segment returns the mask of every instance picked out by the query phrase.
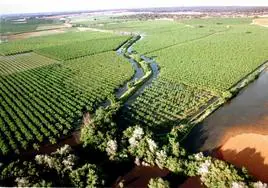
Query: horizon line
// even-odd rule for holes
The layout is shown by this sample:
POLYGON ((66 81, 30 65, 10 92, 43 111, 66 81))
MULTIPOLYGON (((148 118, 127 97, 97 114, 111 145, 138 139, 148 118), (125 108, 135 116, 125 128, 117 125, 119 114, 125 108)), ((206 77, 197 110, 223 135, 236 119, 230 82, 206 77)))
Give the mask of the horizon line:
POLYGON ((211 5, 205 6, 200 5, 196 6, 168 6, 150 7, 144 7, 136 8, 138 7, 132 8, 124 8, 100 9, 96 9, 78 10, 69 10, 55 11, 47 12, 49 11, 33 12, 27 12, 9 13, 0 13, 0 16, 5 15, 12 15, 35 14, 50 14, 55 13, 53 14, 62 13, 74 13, 93 12, 109 11, 124 10, 131 10, 144 9, 148 9, 167 8, 206 8, 224 7, 229 7, 227 8, 236 7, 246 7, 259 8, 261 7, 268 8, 268 5, 262 6, 264 5, 223 5, 225 6, 221 5, 215 6, 216 5, 211 5))

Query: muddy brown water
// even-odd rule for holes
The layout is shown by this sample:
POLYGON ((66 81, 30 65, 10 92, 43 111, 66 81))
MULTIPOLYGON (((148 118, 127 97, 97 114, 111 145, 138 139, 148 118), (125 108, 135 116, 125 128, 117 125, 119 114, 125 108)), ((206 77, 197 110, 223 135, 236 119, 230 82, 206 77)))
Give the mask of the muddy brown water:
POLYGON ((191 152, 206 151, 210 151, 221 146, 229 137, 234 136, 241 133, 248 132, 252 132, 262 134, 268 134, 268 76, 268 69, 265 69, 260 75, 258 79, 251 83, 245 88, 234 98, 232 100, 216 111, 207 118, 200 124, 195 126, 184 142, 185 147, 191 152), (228 138, 226 136, 228 132, 228 138))
POLYGON ((144 188, 148 187, 148 184, 151 178, 161 178, 170 182, 170 187, 187 188, 203 188, 199 177, 192 177, 188 178, 178 174, 173 174, 167 169, 160 169, 159 167, 153 166, 154 167, 146 166, 134 166, 129 172, 121 176, 119 176, 112 186, 114 188, 119 188, 120 186, 120 182, 123 183, 124 187, 130 187, 137 188, 135 187, 141 188, 145 187, 144 188))

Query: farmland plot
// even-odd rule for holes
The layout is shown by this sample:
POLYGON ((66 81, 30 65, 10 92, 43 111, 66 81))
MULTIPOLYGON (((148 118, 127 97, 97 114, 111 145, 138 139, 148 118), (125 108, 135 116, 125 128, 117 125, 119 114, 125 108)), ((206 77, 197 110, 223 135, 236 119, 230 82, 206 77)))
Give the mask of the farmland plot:
POLYGON ((144 92, 134 103, 127 107, 124 111, 124 115, 129 122, 145 125, 155 130, 168 129, 168 126, 172 125, 176 125, 182 120, 186 120, 199 110, 200 108, 208 103, 208 101, 212 99, 214 95, 207 91, 200 89, 169 81, 161 79, 154 82, 152 86, 148 87, 144 92))
POLYGON ((114 50, 121 44, 125 42, 129 37, 127 36, 120 36, 118 37, 114 37, 105 39, 91 40, 87 41, 73 42, 72 44, 68 44, 49 47, 36 50, 36 52, 49 57, 62 60, 67 60, 85 56, 88 55, 92 55, 103 52, 114 50))
POLYGON ((107 52, 98 55, 90 56, 77 59, 63 63, 59 63, 15 73, 8 75, 0 75, 0 89, 1 103, 0 107, 1 111, 0 122, 0 143, 1 153, 4 154, 14 151, 18 152, 22 149, 37 148, 39 144, 48 141, 55 143, 58 138, 69 133, 80 124, 84 111, 94 111, 95 108, 108 97, 113 94, 115 89, 121 85, 132 76, 133 72, 131 65, 122 58, 118 57, 114 52, 107 52))
MULTIPOLYGON (((148 21, 147 27, 144 22, 144 26, 139 25, 140 33, 144 34, 144 39, 140 41, 134 46, 134 50, 147 56, 154 58, 160 67, 160 73, 159 77, 151 87, 147 88, 143 94, 138 98, 136 102, 127 108, 124 112, 128 120, 134 124, 141 124, 156 128, 161 125, 165 126, 172 122, 180 123, 180 120, 187 119, 197 112, 201 106, 207 103, 213 96, 219 97, 230 88, 254 70, 268 59, 268 33, 266 28, 261 28, 256 26, 250 25, 251 19, 216 19, 203 19, 183 20, 179 23, 173 22, 157 26, 153 23, 161 23, 157 21, 148 21), (179 86, 184 85, 188 86, 180 89, 181 95, 176 95, 171 88, 161 86, 164 85, 170 86, 174 84, 179 86), (198 93, 202 95, 201 100, 197 96, 198 93), (171 96, 178 99, 175 101, 171 96)), ((128 23, 124 23, 121 29, 124 29, 128 23)), ((129 26, 128 30, 132 30, 129 26)))
POLYGON ((157 60, 162 68, 162 76, 168 79, 184 83, 188 85, 200 86, 209 90, 220 91, 226 91, 241 79, 265 62, 268 58, 268 30, 264 28, 259 28, 256 26, 244 25, 242 26, 236 26, 225 32, 216 34, 200 40, 187 43, 187 44, 171 47, 170 48, 151 53, 150 56, 155 56, 157 60))
POLYGON ((57 63, 57 61, 53 59, 48 58, 37 54, 35 53, 24 53, 26 54, 21 54, 9 56, 0 56, 0 75, 4 75, 27 70, 44 66, 55 63, 57 63))
POLYGON ((68 32, 66 33, 53 35, 36 37, 20 40, 0 44, 0 55, 9 55, 26 52, 31 51, 38 49, 43 48, 60 45, 70 44, 70 45, 74 42, 76 42, 88 40, 94 40, 102 38, 106 38, 115 37, 115 35, 110 33, 88 32, 68 32))

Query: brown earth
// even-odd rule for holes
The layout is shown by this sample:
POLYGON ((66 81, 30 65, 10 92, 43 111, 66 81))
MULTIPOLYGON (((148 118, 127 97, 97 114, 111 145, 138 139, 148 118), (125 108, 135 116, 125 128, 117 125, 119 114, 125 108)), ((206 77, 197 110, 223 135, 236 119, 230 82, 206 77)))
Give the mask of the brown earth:
POLYGON ((203 188, 207 187, 204 185, 203 186, 199 176, 194 176, 196 177, 191 177, 186 180, 183 184, 178 187, 180 188, 203 188))
POLYGON ((259 25, 264 27, 268 27, 268 18, 257 18, 259 19, 254 19, 252 23, 252 24, 259 25))
POLYGON ((22 39, 26 39, 26 38, 42 36, 57 34, 66 32, 66 28, 61 28, 59 29, 54 29, 42 31, 38 31, 22 33, 18 34, 12 34, 7 36, 8 41, 12 41, 22 39))

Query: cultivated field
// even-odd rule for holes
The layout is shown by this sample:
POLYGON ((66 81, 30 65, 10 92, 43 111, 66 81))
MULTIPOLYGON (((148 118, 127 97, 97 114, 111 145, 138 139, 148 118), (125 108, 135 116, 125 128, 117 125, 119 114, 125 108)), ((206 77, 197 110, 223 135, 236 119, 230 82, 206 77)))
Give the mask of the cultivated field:
POLYGON ((47 36, 35 37, 27 39, 14 41, 8 43, 4 43, 0 45, 0 55, 8 55, 20 53, 37 50, 37 49, 44 48, 61 45, 70 44, 74 43, 75 42, 79 42, 104 38, 115 37, 114 35, 109 33, 89 32, 68 32, 66 33, 47 36))
POLYGON ((115 90, 133 75, 133 71, 130 64, 116 54, 113 50, 127 40, 128 36, 116 36, 111 34, 107 34, 92 32, 82 32, 80 33, 72 32, 44 37, 38 37, 1 44, 1 53, 6 55, 11 54, 15 55, 0 56, 1 90, 1 138, 1 153, 4 154, 14 151, 19 152, 21 149, 38 148, 40 143, 48 142, 55 143, 57 139, 69 133, 81 124, 81 118, 86 111, 92 112, 105 100, 113 94, 115 90), (32 52, 28 53, 27 51, 35 51, 39 54, 32 52), (69 58, 74 60, 65 61, 69 58), (62 60, 60 62, 54 59, 62 60))
POLYGON ((50 64, 57 63, 57 61, 53 59, 48 58, 37 54, 35 53, 25 53, 23 54, 14 55, 8 56, 0 56, 0 76, 5 75, 17 72, 25 71, 25 70, 37 68, 43 66, 49 65, 50 64))
MULTIPOLYGON (((258 19, 252 24, 252 18, 217 18, 154 20, 122 19, 105 15, 97 16, 91 13, 64 16, 65 24, 71 24, 73 28, 63 33, 4 42, 0 44, 0 155, 5 163, 0 166, 0 184, 12 186, 54 187, 58 186, 75 187, 96 187, 125 186, 121 177, 135 165, 167 172, 167 179, 176 179, 175 186, 185 181, 187 177, 196 177, 207 187, 234 187, 245 182, 244 186, 255 187, 256 180, 250 176, 247 171, 201 153, 193 154, 184 149, 182 145, 192 128, 196 126, 258 76, 263 69, 264 62, 268 60, 268 29, 262 26, 265 22, 258 19), (75 152, 68 146, 62 147, 66 140, 74 145, 75 152)), ((17 20, 21 26, 16 28, 12 20, 5 20, 3 33, 16 33, 33 31, 40 28, 46 30, 63 23, 59 20, 55 22, 36 18, 17 20)), ((156 187, 166 185, 169 180, 151 179, 149 183, 156 187)))
POLYGON ((63 22, 58 20, 48 19, 27 18, 21 18, 19 19, 1 19, 1 26, 0 33, 5 34, 14 34, 18 33, 29 32, 42 29, 45 29, 45 27, 53 28, 57 27, 61 27, 63 26, 63 22))
POLYGON ((116 37, 97 39, 90 40, 75 42, 70 43, 72 44, 68 44, 53 46, 36 50, 37 53, 56 59, 67 60, 81 57, 89 55, 93 55, 98 53, 105 52, 113 50, 117 50, 116 49, 119 45, 124 43, 129 37, 127 36, 118 36, 120 37, 116 37))
POLYGON ((195 113, 203 106, 207 104, 213 97, 213 93, 200 89, 191 87, 186 85, 168 81, 163 79, 158 79, 151 86, 147 88, 142 95, 140 95, 134 103, 125 109, 124 115, 129 122, 129 123, 146 125, 152 130, 160 130, 162 131, 167 130, 173 126, 182 123, 181 121, 191 117, 195 113))
POLYGON ((160 68, 160 73, 159 77, 152 86, 141 95, 126 114, 138 123, 142 122, 148 125, 155 124, 168 124, 175 121, 177 124, 179 120, 187 120, 190 114, 198 112, 202 104, 206 104, 209 100, 205 100, 194 94, 196 90, 204 91, 205 98, 210 99, 211 95, 220 98, 227 95, 230 88, 267 60, 268 45, 268 34, 267 29, 257 26, 251 25, 251 19, 247 18, 211 18, 207 19, 196 19, 176 21, 141 21, 125 22, 118 24, 109 24, 97 27, 107 29, 125 30, 129 32, 138 33, 142 35, 142 39, 134 45, 134 49, 138 54, 143 54, 156 60, 160 68), (174 110, 172 106, 175 105, 165 93, 167 93, 176 98, 176 94, 172 95, 171 93, 180 93, 185 91, 172 87, 166 87, 162 90, 162 86, 173 85, 186 85, 191 90, 193 94, 180 95, 177 101, 184 101, 182 107, 180 102, 176 104, 185 110, 174 110), (156 98, 160 98, 162 105, 167 106, 164 114, 170 115, 160 115, 157 113, 160 108, 156 98), (190 102, 195 103, 194 108, 191 108, 190 102), (167 116, 173 116, 173 118, 161 118, 167 116), (154 94, 150 91, 154 89, 154 94), (189 105, 186 101, 190 101, 189 105), (181 113, 185 114, 182 117, 181 113), (143 106, 142 109, 139 105, 143 106))

